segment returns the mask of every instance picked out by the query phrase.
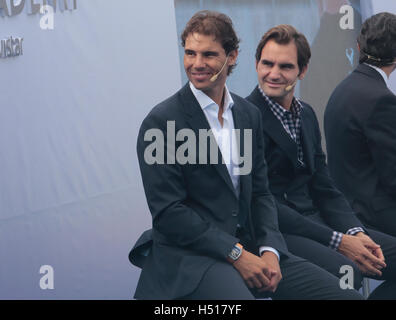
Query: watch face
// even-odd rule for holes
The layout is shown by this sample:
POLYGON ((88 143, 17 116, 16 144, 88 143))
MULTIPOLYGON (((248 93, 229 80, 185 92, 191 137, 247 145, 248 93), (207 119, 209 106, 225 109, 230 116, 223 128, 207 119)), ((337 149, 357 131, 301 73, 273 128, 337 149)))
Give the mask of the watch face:
POLYGON ((229 255, 229 257, 233 260, 237 260, 240 256, 242 252, 242 249, 240 247, 236 246, 234 246, 234 247, 229 255))

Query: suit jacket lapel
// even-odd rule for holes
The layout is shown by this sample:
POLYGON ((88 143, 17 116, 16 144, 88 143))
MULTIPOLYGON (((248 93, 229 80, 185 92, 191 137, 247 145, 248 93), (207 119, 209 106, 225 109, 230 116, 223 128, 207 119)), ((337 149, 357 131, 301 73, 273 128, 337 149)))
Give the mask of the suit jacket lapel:
POLYGON ((311 173, 313 173, 314 169, 313 165, 314 163, 314 156, 313 152, 315 148, 316 147, 312 145, 312 141, 314 141, 310 135, 311 122, 307 118, 307 111, 303 105, 303 108, 301 114, 301 142, 303 150, 304 157, 303 158, 305 165, 307 166, 311 173))
POLYGON ((288 134, 281 123, 276 117, 271 110, 258 88, 257 86, 249 97, 249 99, 262 111, 263 117, 263 127, 266 132, 279 146, 286 154, 295 167, 298 167, 297 146, 294 141, 288 134))
MULTIPOLYGON (((194 132, 197 138, 198 142, 197 146, 198 150, 202 150, 201 142, 199 140, 199 129, 209 130, 211 129, 206 117, 201 107, 192 92, 190 88, 188 83, 181 89, 180 94, 183 105, 182 107, 186 114, 186 119, 191 128, 194 132)), ((232 181, 222 157, 219 147, 216 142, 216 149, 218 153, 218 163, 213 165, 218 173, 222 178, 226 184, 231 190, 237 196, 235 188, 233 186, 232 181)), ((207 143, 207 163, 210 164, 210 145, 211 144, 207 143)), ((215 141, 214 136, 212 141, 215 141)))
MULTIPOLYGON (((245 150, 244 133, 244 129, 251 129, 251 126, 249 126, 249 120, 247 116, 243 111, 241 106, 236 103, 237 99, 233 97, 234 101, 234 105, 232 111, 234 121, 234 125, 235 129, 239 129, 239 140, 237 136, 238 156, 241 156, 245 150)), ((250 183, 249 184, 249 179, 250 175, 240 175, 239 178, 240 187, 241 191, 240 196, 243 197, 248 192, 250 183)), ((243 154, 244 157, 252 156, 252 154, 249 155, 243 154)), ((252 147, 247 149, 252 151, 252 147)), ((252 163, 253 165, 253 158, 252 163)))

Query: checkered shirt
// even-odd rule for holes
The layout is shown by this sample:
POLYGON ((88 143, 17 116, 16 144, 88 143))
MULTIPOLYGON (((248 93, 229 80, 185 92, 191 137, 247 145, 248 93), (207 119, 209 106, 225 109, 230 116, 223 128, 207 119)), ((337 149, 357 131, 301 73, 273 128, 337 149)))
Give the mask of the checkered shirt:
POLYGON ((280 122, 288 134, 297 145, 297 156, 299 161, 302 166, 305 166, 303 159, 303 151, 301 143, 301 112, 303 107, 301 103, 294 97, 289 111, 285 109, 277 103, 270 99, 259 86, 259 89, 264 98, 269 105, 271 110, 280 122))

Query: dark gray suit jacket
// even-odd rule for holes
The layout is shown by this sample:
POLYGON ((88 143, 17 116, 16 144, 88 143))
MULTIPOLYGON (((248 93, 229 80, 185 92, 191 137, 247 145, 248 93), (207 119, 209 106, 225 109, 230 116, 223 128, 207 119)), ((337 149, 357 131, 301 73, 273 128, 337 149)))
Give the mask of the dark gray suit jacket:
MULTIPOLYGON (((162 130, 166 139, 167 121, 175 121, 176 131, 186 128, 192 129, 198 138, 200 129, 210 129, 208 122, 188 84, 174 95, 156 106, 143 121, 138 137, 137 150, 144 188, 154 227, 143 234, 130 254, 131 262, 143 268, 135 295, 139 299, 175 299, 189 294, 196 288, 207 269, 217 261, 225 261, 234 244, 241 240, 235 236, 238 221, 245 221, 244 228, 249 231, 250 250, 257 254, 259 246, 269 246, 278 250, 281 255, 288 255, 286 245, 278 227, 277 211, 273 198, 268 189, 267 169, 263 154, 264 148, 260 111, 241 97, 232 94, 234 104, 232 111, 234 119, 235 129, 241 129, 241 138, 243 129, 252 129, 252 169, 251 174, 240 176, 240 194, 238 198, 226 167, 219 158, 219 164, 158 164, 148 165, 144 159, 145 148, 153 142, 144 141, 145 131, 155 128, 162 130), (140 254, 150 248, 150 252, 146 258, 140 254)), ((239 149, 244 150, 243 138, 239 149)), ((183 143, 177 141, 176 149, 183 143)))
POLYGON ((326 108, 324 121, 329 165, 330 172, 339 188, 344 193, 354 209, 362 215, 367 222, 375 224, 376 216, 384 212, 396 214, 396 97, 387 87, 381 75, 375 70, 367 65, 361 64, 345 79, 338 85, 330 98, 326 108))
POLYGON ((335 187, 334 183, 330 177, 326 163, 326 159, 321 146, 321 136, 316 116, 312 108, 302 101, 303 106, 301 117, 301 140, 306 168, 301 167, 298 161, 297 152, 297 145, 287 133, 280 122, 273 113, 257 86, 247 99, 258 107, 262 113, 265 148, 265 156, 268 167, 270 190, 277 200, 280 229, 282 233, 294 234, 312 239, 328 246, 334 230, 343 233, 354 227, 363 227, 341 192, 335 187), (322 219, 309 219, 317 211, 322 219))

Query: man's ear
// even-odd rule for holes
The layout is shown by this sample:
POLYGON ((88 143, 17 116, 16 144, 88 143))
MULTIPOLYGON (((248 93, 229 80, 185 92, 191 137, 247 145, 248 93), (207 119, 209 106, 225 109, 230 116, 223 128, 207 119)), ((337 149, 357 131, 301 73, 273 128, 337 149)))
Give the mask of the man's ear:
POLYGON ((238 54, 238 50, 235 50, 231 51, 228 55, 228 65, 230 66, 235 65, 237 60, 238 54))
POLYGON ((299 75, 298 77, 300 81, 301 80, 305 77, 305 76, 308 70, 308 65, 304 66, 299 75))

